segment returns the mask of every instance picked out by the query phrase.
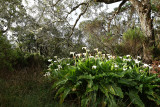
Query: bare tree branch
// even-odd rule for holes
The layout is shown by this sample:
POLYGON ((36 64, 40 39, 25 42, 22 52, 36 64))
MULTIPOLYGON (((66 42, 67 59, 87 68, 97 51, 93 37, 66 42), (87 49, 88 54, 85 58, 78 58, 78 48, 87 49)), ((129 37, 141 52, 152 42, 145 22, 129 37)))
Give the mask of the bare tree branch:
POLYGON ((87 5, 87 3, 80 3, 80 4, 76 6, 73 8, 72 9, 67 15, 66 18, 67 18, 69 14, 70 14, 82 5, 87 5))
POLYGON ((79 16, 76 20, 76 21, 73 26, 72 29, 71 34, 70 32, 69 39, 71 37, 74 31, 74 29, 81 17, 81 16, 85 14, 88 8, 89 4, 88 2, 87 5, 85 9, 79 16))
MULTIPOLYGON (((128 0, 123 0, 120 4, 118 8, 118 9, 109 20, 108 26, 109 25, 108 27, 110 28, 111 21, 112 21, 114 17, 115 19, 115 16, 119 13, 121 8, 128 0)), ((109 31, 110 33, 110 30, 109 31)))
POLYGON ((54 4, 53 5, 53 0, 52 1, 52 6, 54 7, 62 0, 56 0, 58 1, 54 4))
POLYGON ((97 2, 102 2, 108 4, 109 4, 113 3, 118 2, 123 0, 93 0, 97 2))
POLYGON ((46 8, 44 7, 40 17, 39 16, 38 22, 41 22, 41 20, 44 14, 46 8))

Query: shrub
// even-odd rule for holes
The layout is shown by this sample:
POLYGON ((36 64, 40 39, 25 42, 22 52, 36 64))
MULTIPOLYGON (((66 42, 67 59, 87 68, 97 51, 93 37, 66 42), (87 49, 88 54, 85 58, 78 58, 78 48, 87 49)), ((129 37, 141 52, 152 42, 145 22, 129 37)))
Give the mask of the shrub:
POLYGON ((10 42, 7 38, 8 37, 6 37, 1 34, 0 35, 0 71, 11 71, 18 68, 31 67, 36 66, 36 67, 38 66, 45 67, 47 62, 47 60, 45 58, 38 54, 25 53, 16 48, 13 48, 11 43, 10 42))
POLYGON ((16 54, 14 50, 13 50, 9 41, 8 39, 7 41, 7 38, 1 34, 0 35, 0 70, 12 70, 13 68, 12 69, 13 65, 12 62, 14 59, 16 55, 14 54, 16 54))
POLYGON ((117 49, 116 50, 118 54, 124 55, 129 54, 133 56, 136 56, 141 54, 143 50, 142 51, 143 47, 142 49, 143 46, 142 46, 144 38, 143 34, 139 28, 133 28, 135 29, 130 29, 123 34, 122 41, 120 45, 117 45, 117 49))
POLYGON ((54 81, 53 88, 55 91, 55 99, 59 99, 60 103, 63 103, 67 99, 74 99, 83 107, 89 106, 94 107, 100 106, 104 107, 106 106, 111 107, 115 107, 119 106, 121 107, 125 107, 129 105, 136 105, 140 107, 144 107, 149 104, 151 106, 160 105, 160 89, 159 91, 160 83, 160 78, 157 78, 157 74, 151 74, 149 71, 149 66, 146 64, 144 64, 136 59, 134 59, 130 56, 118 57, 116 58, 110 55, 107 56, 107 58, 104 58, 104 54, 98 53, 95 57, 91 56, 87 56, 83 58, 63 59, 59 60, 55 59, 55 61, 49 60, 51 63, 49 66, 48 72, 44 75, 49 77, 50 79, 54 81))

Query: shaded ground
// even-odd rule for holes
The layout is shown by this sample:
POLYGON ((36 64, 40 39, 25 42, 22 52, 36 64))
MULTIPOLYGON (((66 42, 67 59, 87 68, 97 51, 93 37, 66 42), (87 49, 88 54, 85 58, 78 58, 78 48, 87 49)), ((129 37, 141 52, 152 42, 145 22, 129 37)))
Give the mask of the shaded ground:
MULTIPOLYGON (((53 91, 51 88, 52 83, 48 81, 44 78, 43 74, 42 69, 38 68, 28 68, 18 71, 7 72, 1 71, 0 74, 0 107, 66 107, 68 106, 67 104, 59 105, 58 102, 53 99, 54 98, 53 91)), ((70 106, 71 107, 71 104, 70 106)))

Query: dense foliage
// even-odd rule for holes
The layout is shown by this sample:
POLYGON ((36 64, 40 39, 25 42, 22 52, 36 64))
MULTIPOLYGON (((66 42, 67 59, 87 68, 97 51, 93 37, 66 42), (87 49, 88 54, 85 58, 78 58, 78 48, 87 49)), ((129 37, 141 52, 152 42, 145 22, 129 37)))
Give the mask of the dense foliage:
POLYGON ((21 52, 19 49, 12 47, 12 44, 10 42, 4 35, 0 34, 0 71, 4 71, 3 72, 7 71, 11 71, 15 69, 20 69, 25 67, 40 66, 41 66, 45 67, 47 63, 47 58, 45 58, 42 56, 38 54, 34 53, 33 54, 31 53, 21 52))
MULTIPOLYGON (((77 106, 107 106, 114 107, 118 106, 122 107, 131 106, 143 106, 155 107, 160 105, 160 81, 157 77, 160 77, 160 10, 160 0, 151 0, 149 4, 147 8, 142 8, 145 14, 149 7, 149 5, 151 3, 151 11, 148 11, 148 21, 142 21, 145 22, 154 22, 151 26, 145 28, 153 28, 153 37, 144 40, 145 32, 142 33, 144 27, 141 23, 140 15, 131 1, 137 1, 141 4, 144 0, 130 0, 122 6, 118 14, 115 15, 118 9, 117 8, 110 10, 113 5, 108 5, 104 3, 99 3, 94 1, 107 1, 105 0, 25 0, 0 0, 0 106, 5 107, 11 107, 16 106, 25 107, 38 107, 36 106, 49 107, 57 106, 63 107, 74 104, 77 106), (137 55, 142 57, 142 60, 146 59, 143 56, 155 57, 150 65, 145 64, 136 59, 137 55), (70 51, 84 52, 86 50, 81 50, 82 46, 87 46, 89 50, 82 54, 76 54, 70 51), (104 53, 110 53, 108 55, 93 51, 96 47, 104 53), (154 56, 150 55, 152 48, 155 51, 154 56), (63 104, 59 105, 58 99, 63 104), (70 58, 67 58, 70 52, 71 52, 70 58), (94 54, 96 55, 92 57, 90 53, 94 54), (54 60, 48 60, 48 58, 53 58, 54 60), (148 43, 154 43, 154 46, 148 43), (132 56, 125 56, 129 54, 132 56), (49 66, 47 71, 48 64, 49 66)), ((143 24, 147 26, 147 23, 143 24)))
POLYGON ((4 35, 3 36, 1 32, 0 35, 0 69, 2 70, 6 69, 10 69, 11 71, 12 67, 12 63, 15 57, 16 57, 16 53, 15 52, 12 48, 10 43, 4 35))
POLYGON ((129 55, 122 57, 116 57, 109 55, 105 58, 105 55, 100 52, 96 53, 95 57, 93 56, 89 56, 89 52, 83 53, 85 55, 82 59, 78 54, 72 59, 50 60, 51 64, 49 66, 48 72, 44 75, 49 77, 54 83, 52 89, 56 90, 56 94, 54 98, 59 99, 60 103, 62 103, 68 98, 76 100, 82 107, 90 106, 95 107, 99 106, 106 107, 104 106, 113 107, 125 107, 129 105, 136 105, 140 107, 144 107, 149 104, 151 106, 160 105, 160 89, 159 91, 160 83, 160 78, 158 78, 156 74, 151 74, 149 69, 151 69, 149 65, 143 63, 137 59, 134 59, 129 55))
POLYGON ((119 55, 127 55, 128 53, 133 56, 135 57, 139 55, 143 56, 142 55, 143 49, 143 43, 145 38, 143 34, 140 29, 141 28, 132 28, 134 29, 129 29, 125 32, 124 33, 122 37, 122 42, 118 45, 116 46, 117 50, 116 48, 116 53, 119 55))

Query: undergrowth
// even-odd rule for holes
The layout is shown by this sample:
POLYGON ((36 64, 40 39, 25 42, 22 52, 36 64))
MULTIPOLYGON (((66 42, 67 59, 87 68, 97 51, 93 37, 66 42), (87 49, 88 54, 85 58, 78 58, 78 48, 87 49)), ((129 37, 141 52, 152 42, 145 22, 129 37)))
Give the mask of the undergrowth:
MULTIPOLYGON (((53 92, 51 89, 51 82, 45 79, 43 75, 43 69, 38 67, 33 67, 35 68, 24 68, 20 70, 17 71, 7 72, 0 73, 0 107, 68 107, 69 104, 66 103, 66 104, 61 105, 55 101, 54 102, 53 96, 53 92)), ((74 105, 72 106, 74 107, 74 105)))

